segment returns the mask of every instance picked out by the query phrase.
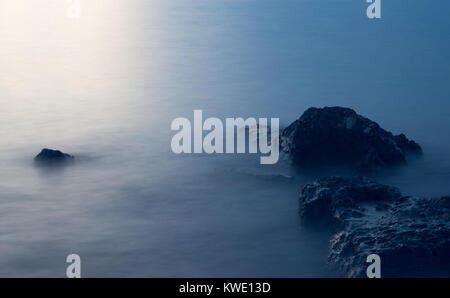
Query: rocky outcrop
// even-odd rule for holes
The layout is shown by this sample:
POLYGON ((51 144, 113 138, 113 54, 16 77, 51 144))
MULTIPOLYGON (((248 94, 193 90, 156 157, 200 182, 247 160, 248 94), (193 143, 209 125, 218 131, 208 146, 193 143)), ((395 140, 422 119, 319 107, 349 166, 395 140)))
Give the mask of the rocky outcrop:
POLYGON ((353 166, 362 171, 370 171, 388 166, 400 164, 406 162, 406 155, 410 153, 421 153, 421 147, 403 134, 396 136, 380 127, 377 123, 359 115, 353 109, 340 107, 325 107, 323 108, 310 108, 297 120, 282 131, 280 143, 282 151, 289 154, 297 164, 308 166, 344 164, 353 166))
POLYGON ((375 204, 376 208, 381 209, 391 203, 401 200, 402 196, 399 190, 396 188, 376 183, 364 178, 352 178, 332 177, 330 178, 322 178, 311 184, 307 184, 303 186, 300 201, 301 208, 300 210, 301 216, 305 223, 322 223, 330 225, 334 228, 340 228, 345 225, 346 220, 363 216, 365 210, 362 206, 370 203, 375 204))
POLYGON ((393 187, 382 185, 363 178, 356 178, 348 179, 336 177, 320 179, 303 187, 300 199, 302 220, 306 223, 325 223, 336 232, 331 240, 328 260, 331 267, 338 270, 348 277, 366 277, 366 258, 371 254, 378 254, 381 259, 381 271, 382 277, 450 277, 450 197, 434 198, 428 199, 402 196, 399 190, 393 187))
POLYGON ((75 158, 71 155, 62 152, 58 150, 54 150, 45 148, 34 158, 34 162, 40 165, 56 165, 65 164, 69 162, 73 162, 75 158))

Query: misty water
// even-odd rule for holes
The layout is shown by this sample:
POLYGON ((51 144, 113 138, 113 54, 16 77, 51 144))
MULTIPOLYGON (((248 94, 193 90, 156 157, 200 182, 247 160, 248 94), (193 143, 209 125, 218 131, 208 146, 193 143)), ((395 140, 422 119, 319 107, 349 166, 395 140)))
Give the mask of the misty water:
POLYGON ((313 173, 296 169, 284 159, 274 166, 260 165, 256 155, 176 155, 171 152, 171 121, 177 117, 193 118, 193 109, 202 109, 205 117, 278 117, 283 127, 298 118, 306 108, 338 105, 350 107, 394 133, 402 132, 422 145, 425 156, 409 161, 407 166, 372 176, 377 181, 397 186, 406 194, 422 196, 450 195, 450 118, 448 114, 450 106, 450 46, 448 13, 450 6, 448 1, 383 1, 383 19, 374 21, 366 18, 366 1, 297 0, 287 1, 204 0, 148 1, 103 0, 81 1, 82 13, 79 19, 66 18, 66 1, 43 0, 31 5, 27 0, 3 0, 0 9, 0 276, 65 276, 67 254, 74 253, 81 255, 83 276, 196 277, 290 277, 335 276, 325 268, 328 234, 302 228, 298 213, 298 199, 302 185, 320 176, 340 174, 336 168, 313 173), (75 165, 56 169, 35 168, 31 160, 44 147, 58 149, 77 156, 75 165))

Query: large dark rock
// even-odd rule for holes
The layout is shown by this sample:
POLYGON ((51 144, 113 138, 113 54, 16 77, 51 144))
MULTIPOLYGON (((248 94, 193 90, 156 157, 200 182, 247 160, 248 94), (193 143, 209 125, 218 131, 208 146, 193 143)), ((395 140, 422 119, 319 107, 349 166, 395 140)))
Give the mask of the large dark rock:
POLYGON ((366 277, 366 258, 371 254, 378 254, 381 259, 381 277, 450 277, 450 197, 428 199, 402 196, 398 189, 373 182, 363 178, 348 179, 336 177, 319 179, 315 183, 304 185, 300 200, 302 218, 304 222, 311 223, 323 222, 331 225, 335 232, 331 240, 328 259, 330 266, 348 277, 366 277))
POLYGON ((74 157, 71 155, 62 152, 58 150, 54 150, 45 148, 34 158, 35 163, 42 165, 54 165, 63 164, 74 161, 74 157))
POLYGON ((359 115, 353 109, 340 107, 325 107, 323 108, 308 108, 300 118, 284 129, 281 135, 281 149, 292 156, 294 161, 299 164, 309 166, 342 164, 355 166, 358 170, 369 171, 379 168, 404 163, 406 154, 411 153, 421 153, 421 147, 415 142, 410 140, 403 134, 396 136, 380 127, 377 123, 359 115))

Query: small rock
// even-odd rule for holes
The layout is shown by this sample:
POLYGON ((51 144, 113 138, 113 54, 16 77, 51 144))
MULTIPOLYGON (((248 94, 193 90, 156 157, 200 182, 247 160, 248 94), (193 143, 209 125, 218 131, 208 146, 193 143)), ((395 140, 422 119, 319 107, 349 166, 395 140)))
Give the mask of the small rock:
POLYGON ((64 153, 58 150, 55 150, 44 148, 34 159, 35 162, 41 164, 48 165, 52 165, 61 164, 74 161, 74 156, 64 153))

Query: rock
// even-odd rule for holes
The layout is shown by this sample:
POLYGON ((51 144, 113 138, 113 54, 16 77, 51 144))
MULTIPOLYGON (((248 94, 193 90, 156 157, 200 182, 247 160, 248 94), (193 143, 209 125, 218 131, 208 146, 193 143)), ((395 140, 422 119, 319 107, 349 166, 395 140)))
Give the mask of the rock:
POLYGON ((363 178, 348 179, 335 177, 319 179, 315 183, 304 185, 300 199, 302 219, 307 222, 323 222, 330 223, 336 233, 331 238, 328 260, 330 266, 348 277, 366 277, 367 266, 366 259, 369 254, 378 254, 381 259, 381 277, 450 277, 450 197, 434 198, 419 198, 402 196, 398 189, 373 182, 363 178))
POLYGON ((330 224, 338 228, 344 225, 345 220, 363 214, 364 210, 362 207, 365 203, 375 203, 377 206, 381 203, 388 203, 398 201, 402 199, 400 191, 396 188, 375 183, 365 178, 351 178, 330 177, 326 178, 322 178, 313 183, 304 185, 302 189, 300 200, 300 210, 301 216, 305 223, 311 222, 318 223, 330 224))
POLYGON ((404 163, 406 159, 406 155, 410 153, 421 153, 421 147, 403 134, 396 136, 380 127, 377 123, 359 115, 353 109, 340 107, 326 107, 322 108, 308 108, 300 118, 284 129, 281 135, 281 147, 282 151, 289 154, 297 164, 308 166, 341 164, 354 166, 360 171, 370 171, 388 166, 404 163))
POLYGON ((58 150, 55 150, 44 148, 34 159, 35 162, 39 164, 46 165, 52 165, 61 164, 74 161, 74 157, 71 155, 62 152, 58 150))

